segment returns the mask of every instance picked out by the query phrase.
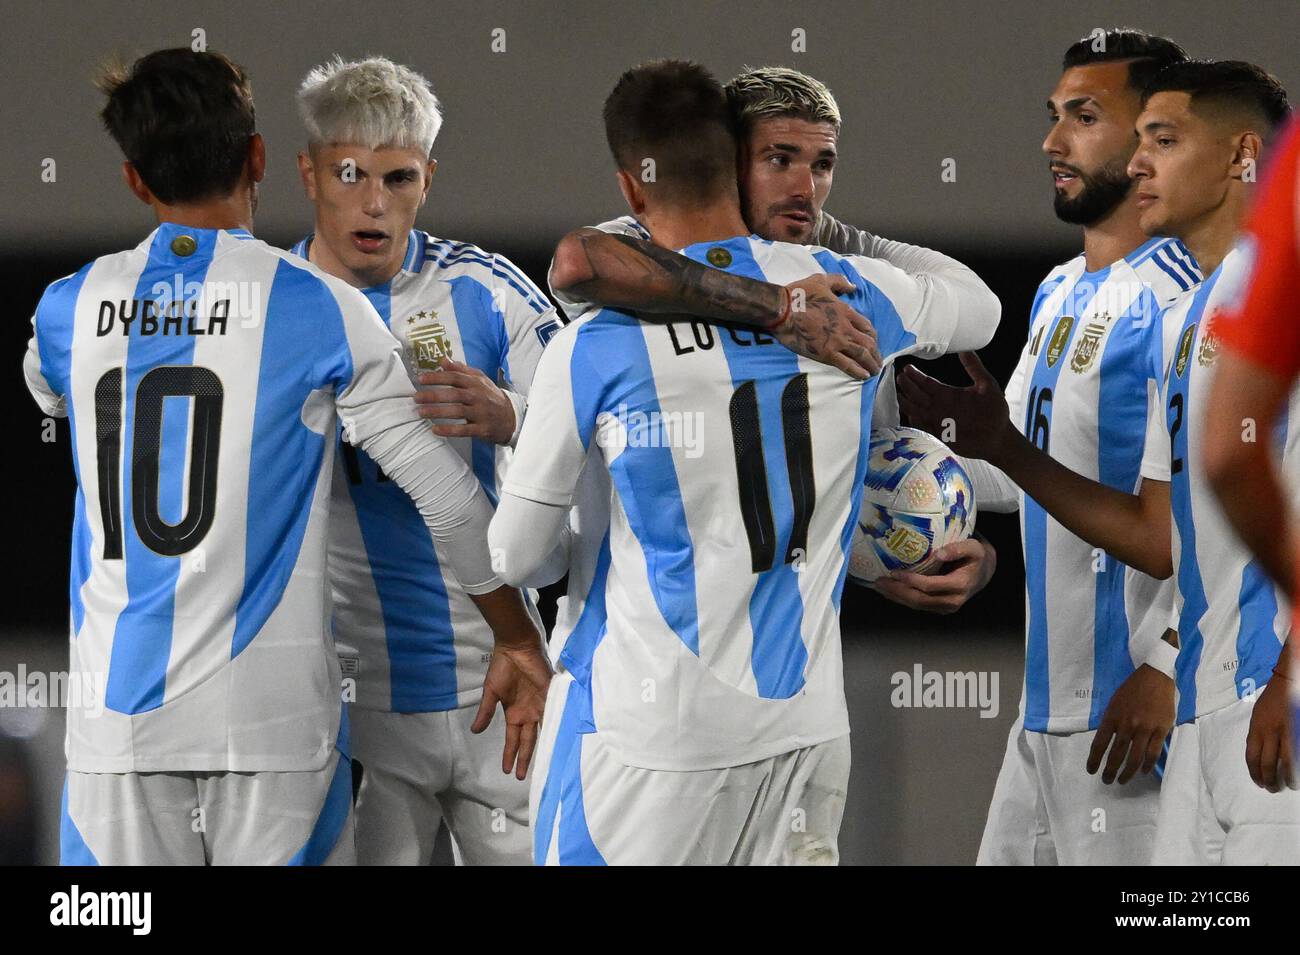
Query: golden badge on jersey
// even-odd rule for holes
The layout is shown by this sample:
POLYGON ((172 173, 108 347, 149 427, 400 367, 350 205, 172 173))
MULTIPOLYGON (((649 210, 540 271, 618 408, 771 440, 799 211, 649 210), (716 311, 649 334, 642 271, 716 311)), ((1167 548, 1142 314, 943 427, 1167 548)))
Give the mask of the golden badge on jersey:
POLYGON ((1065 350, 1075 320, 1073 316, 1063 315, 1058 321, 1049 340, 1046 354, 1048 367, 1053 367, 1065 350))
POLYGON ((416 369, 422 371, 437 371, 445 359, 451 358, 451 345, 445 326, 437 320, 437 312, 431 309, 419 311, 407 318, 407 336, 410 359, 416 369))
POLYGON ((1197 357, 1198 363, 1205 368, 1213 364, 1219 351, 1220 342, 1219 337, 1215 334, 1214 323, 1212 320, 1203 331, 1197 357))
POLYGON ((1176 354, 1175 370, 1177 377, 1182 377, 1190 355, 1192 343, 1195 336, 1197 325, 1193 323, 1185 329, 1181 337, 1176 354))
POLYGON ((1100 350, 1100 345, 1111 317, 1107 314, 1102 316, 1102 321, 1092 321, 1083 327, 1080 339, 1076 345, 1071 359, 1070 368, 1076 373, 1082 374, 1090 368, 1100 350))
POLYGON ((733 258, 729 250, 720 246, 716 246, 707 250, 706 257, 707 261, 712 265, 718 268, 727 268, 732 264, 733 258))

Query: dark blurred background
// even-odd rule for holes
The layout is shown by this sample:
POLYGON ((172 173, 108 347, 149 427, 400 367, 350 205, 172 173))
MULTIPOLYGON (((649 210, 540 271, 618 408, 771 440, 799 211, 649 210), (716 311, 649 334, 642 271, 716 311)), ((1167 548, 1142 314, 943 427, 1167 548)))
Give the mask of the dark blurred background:
MULTIPOLYGON (((600 103, 622 70, 644 59, 667 56, 699 59, 725 80, 746 65, 787 64, 828 83, 845 117, 834 189, 827 206, 837 217, 888 237, 935 247, 971 265, 1003 300, 1003 324, 984 357, 1004 380, 1020 351, 1034 288, 1047 271, 1079 250, 1079 232, 1054 220, 1042 139, 1047 130, 1045 100, 1058 78, 1064 48, 1096 27, 1134 26, 1176 38, 1194 55, 1254 60, 1276 74, 1294 92, 1300 88, 1295 48, 1300 31, 1300 3, 1287 2, 995 3, 940 2, 698 3, 349 3, 277 4, 235 0, 164 8, 149 3, 5 5, 0 61, 8 90, 0 132, 7 161, 0 215, 0 279, 11 312, 0 328, 0 354, 9 355, 11 374, 0 376, 0 407, 10 448, 0 509, 14 547, 0 593, 0 671, 66 669, 68 557, 74 487, 65 421, 51 444, 42 440, 42 417, 26 391, 19 367, 34 307, 45 285, 96 256, 135 244, 154 227, 148 210, 129 195, 120 178, 120 154, 98 124, 94 67, 113 53, 128 59, 158 47, 191 45, 196 33, 249 70, 270 159, 255 230, 261 238, 286 247, 311 229, 311 212, 298 182, 293 157, 304 142, 292 95, 306 71, 331 55, 384 54, 426 74, 443 103, 445 123, 434 150, 439 169, 418 225, 439 236, 467 240, 507 255, 543 287, 550 250, 565 230, 624 212, 603 138, 600 103), (956 160, 956 182, 941 181, 943 160, 956 160), (56 182, 41 181, 44 160, 55 160, 56 182), (492 50, 495 30, 504 30, 505 52, 492 50)), ((982 514, 978 525, 999 550, 994 583, 953 617, 908 612, 852 585, 843 600, 846 668, 854 736, 854 770, 841 847, 844 862, 971 863, 1020 689, 1024 596, 1017 519, 982 514), (890 706, 891 676, 919 664, 927 670, 972 670, 999 675, 1000 709, 984 720, 974 709, 919 711, 890 706)), ((58 795, 62 780, 62 713, 0 708, 0 864, 55 859, 58 795)), ((943 378, 965 380, 953 359, 926 368, 943 378)))

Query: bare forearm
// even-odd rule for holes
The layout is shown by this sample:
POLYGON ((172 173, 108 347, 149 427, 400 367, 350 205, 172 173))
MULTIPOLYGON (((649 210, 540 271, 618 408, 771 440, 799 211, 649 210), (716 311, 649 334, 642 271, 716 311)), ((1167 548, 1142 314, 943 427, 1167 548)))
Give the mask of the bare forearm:
POLYGON ((1082 476, 1050 457, 1012 428, 995 463, 1024 491, 1066 528, 1082 539, 1107 551, 1120 561, 1157 578, 1167 578, 1172 572, 1171 542, 1167 506, 1163 518, 1157 510, 1146 505, 1138 495, 1122 492, 1082 476))
POLYGON ((557 291, 612 308, 634 308, 640 313, 685 313, 713 320, 765 327, 781 315, 785 303, 782 287, 713 269, 645 240, 591 230, 581 230, 567 235, 558 246, 551 280, 557 291))
POLYGON ((493 631, 495 644, 504 647, 516 647, 537 646, 541 636, 526 609, 521 591, 514 588, 504 586, 484 594, 470 596, 493 631))

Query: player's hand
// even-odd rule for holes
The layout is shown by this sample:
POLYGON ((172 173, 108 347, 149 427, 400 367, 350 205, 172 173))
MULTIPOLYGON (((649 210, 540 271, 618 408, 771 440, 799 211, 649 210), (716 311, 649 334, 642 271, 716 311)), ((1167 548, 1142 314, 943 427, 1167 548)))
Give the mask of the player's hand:
POLYGON ((973 382, 970 386, 958 387, 947 385, 922 372, 914 366, 907 366, 896 377, 900 409, 914 426, 938 436, 956 452, 965 456, 995 461, 1014 429, 1009 419, 1008 404, 999 385, 974 352, 962 352, 958 357, 973 382))
POLYGON ((835 296, 854 291, 856 287, 842 275, 815 274, 787 286, 792 296, 790 318, 772 332, 775 338, 792 351, 816 361, 836 367, 855 378, 866 379, 878 373, 883 364, 873 323, 835 296))
POLYGON ((504 646, 498 643, 494 648, 484 684, 482 700, 470 731, 481 734, 491 724, 498 702, 503 706, 506 723, 506 735, 502 761, 502 773, 514 771, 517 778, 523 780, 526 776, 536 745, 551 675, 551 669, 541 642, 525 646, 504 646))
POLYGON ((988 583, 996 568, 996 550, 982 539, 970 538, 943 546, 935 553, 944 564, 942 573, 930 575, 895 570, 868 585, 890 600, 913 609, 948 615, 959 609, 988 583))
POLYGON ((1298 788, 1294 773, 1292 755, 1292 729, 1290 725, 1289 681, 1276 674, 1258 695, 1253 705, 1246 746, 1246 762, 1252 780, 1259 786, 1273 793, 1281 792, 1284 787, 1294 789, 1298 788))
POLYGON ((515 433, 516 423, 513 404, 501 388, 479 369, 445 358, 438 371, 422 372, 418 377, 419 388, 415 397, 419 416, 435 421, 433 431, 443 437, 475 437, 498 444, 507 444, 515 433), (464 423, 435 423, 440 422, 456 422, 463 419, 464 423))
POLYGON ((1173 680, 1153 667, 1143 664, 1119 686, 1103 714, 1087 759, 1087 773, 1096 775, 1109 745, 1110 753, 1102 773, 1102 783, 1110 784, 1118 779, 1119 784, 1126 784, 1139 772, 1150 773, 1158 762, 1165 740, 1173 726, 1175 718, 1175 685, 1173 680))

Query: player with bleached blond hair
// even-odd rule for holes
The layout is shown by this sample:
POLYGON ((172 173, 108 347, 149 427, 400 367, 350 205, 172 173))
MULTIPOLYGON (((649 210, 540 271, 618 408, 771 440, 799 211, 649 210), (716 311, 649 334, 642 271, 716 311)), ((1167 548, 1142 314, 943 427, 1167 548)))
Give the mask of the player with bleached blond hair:
MULTIPOLYGON (((470 864, 528 863, 526 765, 534 740, 533 724, 489 723, 497 697, 517 685, 519 670, 493 649, 491 631, 454 574, 448 573, 447 555, 423 533, 411 503, 366 453, 338 435, 328 564, 334 599, 333 627, 345 675, 354 681, 353 734, 361 778, 356 811, 358 860, 361 864, 429 864, 439 827, 446 823, 459 861, 470 864), (507 774, 517 751, 518 775, 507 774)), ((351 62, 338 57, 310 71, 297 94, 309 144, 299 156, 300 177, 315 208, 314 232, 294 247, 295 252, 364 292, 401 346, 412 381, 423 385, 423 412, 470 466, 489 499, 495 504, 503 459, 523 420, 527 390, 544 344, 560 323, 546 297, 508 259, 465 242, 440 239, 414 227, 438 164, 430 155, 441 124, 441 108, 426 78, 379 56, 351 62)), ((546 687, 534 686, 532 703, 539 716, 546 687)))

